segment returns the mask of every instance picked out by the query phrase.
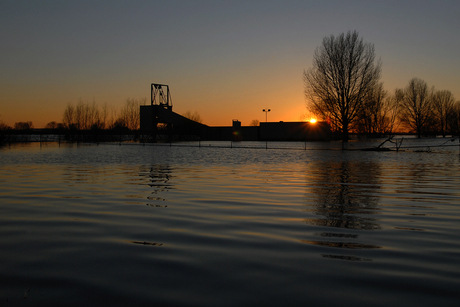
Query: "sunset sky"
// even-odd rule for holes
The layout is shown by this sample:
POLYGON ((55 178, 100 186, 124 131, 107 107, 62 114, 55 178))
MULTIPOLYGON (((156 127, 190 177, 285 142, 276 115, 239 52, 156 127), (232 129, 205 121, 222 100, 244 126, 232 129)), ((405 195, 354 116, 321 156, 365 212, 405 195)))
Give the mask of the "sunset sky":
POLYGON ((302 73, 312 65, 312 55, 325 36, 356 30, 365 41, 374 44, 377 57, 382 61, 382 79, 385 89, 391 92, 406 85, 411 78, 418 77, 437 89, 448 89, 460 100, 460 0, 336 1, 249 1, 174 1, 23 1, 3 0, 0 4, 0 120, 11 126, 17 121, 32 121, 37 129, 52 121, 61 122, 63 112, 68 103, 76 104, 80 99, 101 105, 106 102, 116 108, 120 108, 128 98, 150 98, 150 83, 161 83, 170 85, 174 112, 198 111, 205 123, 212 126, 231 125, 232 119, 239 119, 243 125, 249 125, 252 119, 265 120, 264 108, 269 108, 268 121, 297 121, 306 112, 302 73))

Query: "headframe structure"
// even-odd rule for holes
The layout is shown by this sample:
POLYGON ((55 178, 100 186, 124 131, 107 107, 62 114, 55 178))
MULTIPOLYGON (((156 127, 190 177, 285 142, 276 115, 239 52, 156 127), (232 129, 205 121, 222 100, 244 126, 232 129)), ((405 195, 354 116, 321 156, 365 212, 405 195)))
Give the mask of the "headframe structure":
POLYGON ((171 110, 172 110, 172 101, 168 85, 162 84, 152 83, 151 86, 151 105, 158 105, 166 109, 171 110))
POLYGON ((166 139, 173 140, 173 134, 176 138, 186 135, 195 137, 200 136, 204 133, 207 126, 200 123, 198 123, 172 111, 172 101, 169 86, 165 84, 151 83, 151 105, 147 106, 147 105, 140 106, 140 130, 149 137, 152 141, 156 141, 158 136, 161 139, 166 139))

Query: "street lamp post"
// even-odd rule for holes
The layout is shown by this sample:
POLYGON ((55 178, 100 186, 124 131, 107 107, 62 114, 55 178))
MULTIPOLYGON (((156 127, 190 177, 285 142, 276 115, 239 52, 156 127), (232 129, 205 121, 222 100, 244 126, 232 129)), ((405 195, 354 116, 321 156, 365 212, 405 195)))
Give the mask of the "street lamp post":
POLYGON ((263 112, 267 113, 266 114, 266 121, 267 123, 268 116, 268 112, 272 111, 269 109, 263 109, 263 112))

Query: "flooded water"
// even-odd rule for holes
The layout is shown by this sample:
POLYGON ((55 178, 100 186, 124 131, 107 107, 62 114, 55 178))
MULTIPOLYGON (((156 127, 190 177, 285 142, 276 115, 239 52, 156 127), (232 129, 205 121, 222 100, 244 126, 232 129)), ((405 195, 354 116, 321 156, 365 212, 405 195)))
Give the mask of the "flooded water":
MULTIPOLYGON (((408 150, 397 152, 375 152, 328 150, 341 146, 335 143, 233 143, 229 149, 214 143, 202 143, 200 147, 132 145, 20 144, 0 148, 0 306, 127 306, 460 306, 460 159, 458 147, 432 147, 444 140, 408 140, 408 150)), ((348 144, 354 148, 371 145, 361 142, 348 144)))

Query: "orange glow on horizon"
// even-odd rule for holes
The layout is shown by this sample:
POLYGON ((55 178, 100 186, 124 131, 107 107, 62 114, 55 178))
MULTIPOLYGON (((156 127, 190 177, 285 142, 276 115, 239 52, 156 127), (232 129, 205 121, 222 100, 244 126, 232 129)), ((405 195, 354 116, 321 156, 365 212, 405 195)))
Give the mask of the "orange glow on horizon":
POLYGON ((318 121, 317 120, 312 118, 311 120, 310 118, 310 123, 314 124, 318 121))

